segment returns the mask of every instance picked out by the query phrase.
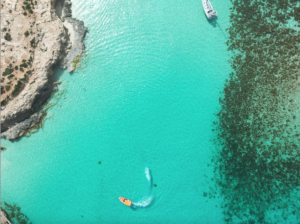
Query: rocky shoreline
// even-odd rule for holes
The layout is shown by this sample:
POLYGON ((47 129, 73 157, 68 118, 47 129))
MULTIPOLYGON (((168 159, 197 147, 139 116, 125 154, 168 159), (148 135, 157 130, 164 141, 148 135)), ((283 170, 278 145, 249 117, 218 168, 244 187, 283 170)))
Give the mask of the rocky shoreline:
POLYGON ((21 68, 17 71, 12 71, 15 75, 14 79, 17 83, 14 87, 10 80, 3 79, 2 81, 7 82, 14 88, 21 86, 20 90, 16 94, 16 91, 3 93, 1 86, 1 137, 5 138, 9 140, 14 140, 22 136, 27 136, 32 129, 35 133, 46 113, 38 112, 50 97, 51 93, 58 89, 54 82, 53 73, 54 67, 68 68, 68 72, 73 72, 82 56, 84 49, 83 41, 85 37, 87 30, 83 22, 72 18, 71 2, 67 0, 40 0, 38 4, 27 2, 18 2, 18 0, 5 0, 1 9, 1 25, 7 29, 12 37, 10 41, 5 40, 4 32, 2 32, 1 41, 3 46, 1 61, 2 73, 5 68, 14 68, 15 64, 22 60, 24 64, 28 64, 26 75, 22 79, 19 75, 21 68), (21 37, 23 33, 19 32, 20 28, 25 27, 30 19, 30 46, 26 41, 26 37, 21 37), (22 12, 28 8, 27 3, 32 13, 26 17, 22 12), (30 57, 31 60, 26 61, 25 59, 30 57), (23 54, 19 53, 22 48, 23 54), (10 21, 9 23, 4 21, 10 21))

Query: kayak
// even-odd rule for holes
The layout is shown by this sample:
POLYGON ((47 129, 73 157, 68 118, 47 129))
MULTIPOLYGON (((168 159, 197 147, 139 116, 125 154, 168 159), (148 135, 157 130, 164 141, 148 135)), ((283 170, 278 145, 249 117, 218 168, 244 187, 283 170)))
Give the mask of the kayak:
POLYGON ((124 204, 128 206, 131 206, 132 205, 132 201, 130 201, 130 200, 123 197, 119 197, 119 200, 124 204))

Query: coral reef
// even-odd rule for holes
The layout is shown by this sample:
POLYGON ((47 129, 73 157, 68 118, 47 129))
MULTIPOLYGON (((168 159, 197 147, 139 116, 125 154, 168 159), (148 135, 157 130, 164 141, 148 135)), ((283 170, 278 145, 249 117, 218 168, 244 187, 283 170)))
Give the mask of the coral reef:
POLYGON ((248 0, 232 0, 233 5, 230 18, 231 26, 228 31, 231 36, 227 42, 228 48, 232 53, 231 65, 233 70, 224 87, 223 96, 220 100, 222 110, 217 114, 218 120, 214 123, 216 134, 216 154, 212 161, 215 168, 215 181, 219 191, 224 200, 223 205, 225 221, 232 223, 279 223, 294 220, 300 220, 300 171, 300 153, 299 140, 300 136, 299 109, 300 105, 299 98, 300 91, 299 80, 299 61, 300 37, 299 33, 300 9, 296 0, 248 0))

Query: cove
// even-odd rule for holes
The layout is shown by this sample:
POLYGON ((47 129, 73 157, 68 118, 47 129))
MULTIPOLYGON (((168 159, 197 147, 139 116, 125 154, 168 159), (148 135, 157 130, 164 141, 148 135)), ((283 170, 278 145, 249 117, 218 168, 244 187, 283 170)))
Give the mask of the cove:
POLYGON ((227 39, 225 29, 229 27, 229 14, 230 2, 219 0, 212 0, 213 8, 218 11, 218 19, 210 23, 206 18, 199 0, 186 1, 180 0, 152 1, 142 2, 133 0, 125 1, 119 0, 113 1, 73 0, 73 16, 83 21, 89 29, 86 40, 86 54, 78 71, 70 75, 65 71, 58 71, 57 77, 62 83, 52 101, 57 104, 50 108, 43 129, 29 137, 13 143, 3 140, 1 144, 8 149, 1 153, 1 190, 2 202, 17 203, 33 223, 176 223, 224 223, 220 206, 222 198, 209 198, 208 193, 214 190, 212 178, 213 168, 209 166, 214 146, 211 140, 212 134, 212 124, 219 109, 219 98, 225 82, 231 70, 228 61, 230 57, 225 43, 227 39), (145 167, 150 168, 153 185, 151 193, 153 198, 148 206, 133 210, 120 203, 118 197, 125 197, 135 202, 141 202, 148 194, 148 182, 145 176, 145 167))

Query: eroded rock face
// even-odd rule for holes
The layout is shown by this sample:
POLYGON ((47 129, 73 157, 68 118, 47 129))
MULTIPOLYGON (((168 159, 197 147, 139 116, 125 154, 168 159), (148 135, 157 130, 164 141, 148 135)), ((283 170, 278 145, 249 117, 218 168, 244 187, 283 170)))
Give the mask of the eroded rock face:
POLYGON ((30 132, 31 129, 35 129, 39 128, 40 124, 42 120, 45 115, 45 113, 35 113, 29 118, 17 124, 0 135, 8 140, 14 140, 22 136, 27 136, 30 132))
POLYGON ((74 31, 70 33, 70 40, 72 44, 72 48, 70 50, 68 54, 65 58, 64 63, 65 66, 68 67, 68 72, 73 72, 76 68, 79 61, 84 50, 84 46, 83 41, 84 40, 87 29, 82 21, 77 20, 73 18, 65 18, 64 25, 66 27, 70 30, 74 31))
POLYGON ((12 69, 8 75, 2 76, 2 80, 1 85, 9 86, 7 92, 4 87, 1 96, 1 132, 5 132, 0 136, 12 140, 18 138, 21 129, 26 129, 28 125, 25 125, 27 119, 31 119, 31 115, 35 113, 46 102, 54 88, 53 81, 53 66, 58 65, 64 68, 68 67, 70 72, 75 71, 74 62, 79 60, 84 50, 83 41, 85 34, 87 30, 84 26, 83 22, 70 18, 64 18, 71 15, 71 5, 70 1, 56 0, 42 0, 38 1, 37 5, 32 4, 30 5, 31 14, 25 5, 22 1, 12 0, 1 1, 4 6, 1 9, 1 27, 5 27, 12 40, 5 40, 5 32, 2 32, 1 41, 2 45, 1 64, 2 72, 7 68, 12 69), (57 5, 61 5, 61 13, 58 17, 57 5), (8 76, 12 74, 15 75, 8 79, 8 76), (18 69, 14 69, 17 64, 18 69), (23 71, 19 71, 21 67, 23 71), (22 14, 26 12, 27 15, 22 14), (24 34, 28 31, 27 35, 24 34), (25 123, 19 123, 24 121, 25 123))

